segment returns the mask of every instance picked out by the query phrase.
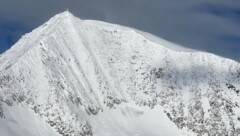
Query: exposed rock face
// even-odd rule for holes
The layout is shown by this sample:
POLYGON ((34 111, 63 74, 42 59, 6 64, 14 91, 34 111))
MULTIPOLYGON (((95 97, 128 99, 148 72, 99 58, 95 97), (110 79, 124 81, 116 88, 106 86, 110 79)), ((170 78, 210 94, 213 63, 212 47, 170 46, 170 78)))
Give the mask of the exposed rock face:
MULTIPOLYGON (((9 50, 0 57, 0 117, 2 122, 10 118, 9 113, 15 116, 19 113, 9 112, 10 107, 19 107, 19 112, 21 112, 21 106, 31 110, 28 112, 35 115, 41 120, 46 123, 46 127, 49 131, 48 135, 76 136, 111 135, 115 134, 110 132, 99 133, 102 131, 96 129, 93 119, 107 114, 109 110, 115 111, 125 117, 138 118, 160 106, 163 113, 160 118, 166 118, 176 126, 176 128, 170 127, 180 133, 177 135, 202 135, 206 134, 211 136, 222 135, 235 135, 240 134, 240 99, 239 95, 240 85, 240 66, 237 62, 210 54, 196 51, 174 50, 165 47, 172 45, 169 43, 157 43, 150 40, 142 33, 132 29, 96 21, 82 20, 76 18, 68 12, 64 12, 52 18, 46 23, 25 36, 9 50), (145 107, 149 107, 148 111, 144 111, 145 107)), ((114 132, 120 135, 137 135, 139 130, 132 129, 132 130, 121 129, 114 132)), ((156 132, 139 132, 139 135, 158 135, 158 126, 156 126, 156 132)), ((111 114, 108 119, 115 120, 115 117, 111 114)), ((131 119, 126 119, 128 124, 132 124, 131 119)), ((104 130, 104 126, 98 126, 99 128, 104 130)), ((5 129, 0 126, 0 130, 6 131, 5 129)), ((37 126, 32 126, 33 129, 38 129, 37 126)), ((162 122, 162 124, 169 125, 169 123, 162 122)), ((154 116, 150 116, 157 119, 160 117, 154 116)), ((40 132, 34 135, 40 135, 43 133, 40 132)))

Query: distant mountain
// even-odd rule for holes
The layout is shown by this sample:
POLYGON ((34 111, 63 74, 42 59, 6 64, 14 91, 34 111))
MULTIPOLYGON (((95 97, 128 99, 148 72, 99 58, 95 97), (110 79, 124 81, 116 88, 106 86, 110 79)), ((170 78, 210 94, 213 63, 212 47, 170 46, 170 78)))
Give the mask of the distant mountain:
POLYGON ((67 11, 53 17, 47 22, 30 33, 23 36, 12 48, 1 55, 0 60, 0 136, 7 136, 133 136, 192 136, 196 135, 223 136, 234 136, 240 134, 240 63, 211 54, 187 49, 140 31, 117 25, 91 20, 80 20, 67 11))

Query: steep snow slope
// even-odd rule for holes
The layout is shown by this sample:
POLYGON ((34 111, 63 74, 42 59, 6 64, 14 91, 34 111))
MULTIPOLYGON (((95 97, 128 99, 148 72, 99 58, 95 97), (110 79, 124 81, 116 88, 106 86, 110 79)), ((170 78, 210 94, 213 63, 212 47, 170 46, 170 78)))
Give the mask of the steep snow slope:
POLYGON ((160 39, 147 35, 142 32, 122 26, 89 20, 80 20, 68 12, 64 12, 52 18, 46 23, 25 36, 0 57, 0 131, 5 135, 61 135, 65 136, 69 135, 120 136, 150 136, 203 135, 237 135, 240 131, 240 101, 239 97, 240 79, 240 66, 237 62, 210 54, 182 48, 160 39))

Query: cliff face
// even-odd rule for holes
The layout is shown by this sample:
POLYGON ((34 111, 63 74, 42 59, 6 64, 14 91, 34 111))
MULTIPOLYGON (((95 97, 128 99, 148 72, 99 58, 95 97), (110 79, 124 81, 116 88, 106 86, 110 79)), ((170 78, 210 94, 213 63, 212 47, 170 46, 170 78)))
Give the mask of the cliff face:
POLYGON ((111 24, 95 21, 78 19, 68 12, 64 12, 53 17, 46 23, 23 37, 9 50, 0 56, 0 131, 7 135, 41 135, 86 136, 97 135, 101 136, 114 135, 137 135, 168 136, 177 135, 232 135, 240 133, 240 101, 239 97, 240 85, 240 66, 237 62, 210 54, 181 48, 163 40, 154 41, 145 34, 133 29, 111 24))

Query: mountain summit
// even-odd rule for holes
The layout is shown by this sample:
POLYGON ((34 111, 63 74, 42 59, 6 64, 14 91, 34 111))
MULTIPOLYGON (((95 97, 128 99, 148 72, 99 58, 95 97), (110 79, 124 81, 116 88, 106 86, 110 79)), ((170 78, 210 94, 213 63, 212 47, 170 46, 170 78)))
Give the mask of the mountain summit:
POLYGON ((224 135, 235 135, 240 134, 240 63, 211 54, 187 49, 140 31, 130 28, 98 21, 88 20, 80 20, 67 11, 54 16, 47 22, 30 33, 25 35, 10 49, 0 56, 0 134, 4 136, 128 136, 195 136, 207 135, 211 136, 224 135))

